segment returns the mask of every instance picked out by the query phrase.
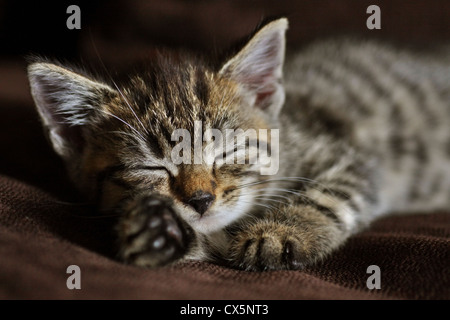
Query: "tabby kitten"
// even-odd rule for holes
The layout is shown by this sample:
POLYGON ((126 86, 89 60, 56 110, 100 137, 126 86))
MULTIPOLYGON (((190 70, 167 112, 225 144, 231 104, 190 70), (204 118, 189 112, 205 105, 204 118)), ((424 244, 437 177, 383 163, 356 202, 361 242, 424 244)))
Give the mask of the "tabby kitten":
MULTIPOLYGON (((162 56, 145 70, 130 77, 128 82, 118 84, 111 80, 100 81, 73 69, 42 60, 33 62, 28 69, 33 98, 55 151, 65 160, 72 179, 83 192, 98 204, 101 211, 112 211, 121 215, 117 230, 120 258, 125 262, 142 266, 155 267, 187 259, 223 261, 233 266, 249 270, 298 269, 324 258, 376 218, 394 211, 430 211, 450 206, 450 55, 408 52, 369 41, 341 40, 318 42, 289 58, 283 71, 287 20, 283 18, 263 26, 238 53, 216 70, 205 63, 188 57, 175 60, 162 56), (194 135, 194 121, 201 121, 204 129, 279 129, 279 152, 275 156, 280 160, 277 175, 269 176, 260 174, 261 164, 200 163, 175 165, 171 159, 171 152, 178 141, 171 141, 174 130, 182 128, 194 135)), ((277 143, 260 139, 259 143, 277 143)))

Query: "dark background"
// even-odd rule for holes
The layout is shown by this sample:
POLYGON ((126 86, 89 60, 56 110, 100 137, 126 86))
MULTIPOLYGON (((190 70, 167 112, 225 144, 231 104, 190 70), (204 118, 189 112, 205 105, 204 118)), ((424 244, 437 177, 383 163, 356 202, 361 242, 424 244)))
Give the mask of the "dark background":
POLYGON ((92 40, 103 50, 101 54, 109 59, 126 57, 130 59, 141 54, 136 49, 149 48, 154 46, 183 47, 198 51, 202 51, 221 48, 248 34, 265 18, 276 16, 287 16, 290 20, 290 30, 288 36, 290 46, 296 46, 317 37, 353 33, 371 36, 378 36, 427 44, 431 41, 448 40, 450 36, 449 20, 450 16, 450 2, 446 0, 390 0, 386 1, 368 0, 303 0, 299 1, 277 0, 249 1, 229 0, 170 0, 146 1, 142 0, 82 1, 4 1, 0 2, 0 40, 3 48, 0 54, 11 57, 27 54, 31 52, 65 58, 89 58, 92 51, 92 40), (367 30, 366 25, 366 8, 372 4, 380 5, 382 16, 382 30, 367 30), (66 25, 66 8, 72 4, 76 4, 81 8, 82 30, 67 30, 66 25))

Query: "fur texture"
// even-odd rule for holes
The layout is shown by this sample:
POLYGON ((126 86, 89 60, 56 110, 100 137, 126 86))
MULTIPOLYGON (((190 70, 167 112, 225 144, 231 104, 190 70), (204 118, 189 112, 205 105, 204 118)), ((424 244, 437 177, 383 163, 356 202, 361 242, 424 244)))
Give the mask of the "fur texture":
MULTIPOLYGON (((185 58, 175 60, 162 56, 127 82, 119 85, 111 80, 101 81, 62 66, 43 61, 29 65, 29 76, 33 97, 55 151, 65 159, 71 176, 80 189, 104 211, 112 211, 120 215, 117 231, 120 258, 126 262, 149 267, 161 266, 184 259, 219 260, 246 270, 298 269, 326 257, 349 237, 382 215, 398 211, 432 211, 450 206, 450 54, 408 52, 375 42, 344 39, 316 43, 287 59, 284 69, 286 19, 279 19, 266 25, 233 57, 216 70, 195 59, 185 58), (195 136, 194 121, 201 121, 204 129, 280 129, 278 158, 280 169, 275 176, 260 175, 261 164, 227 164, 222 162, 174 165, 170 155, 177 142, 172 140, 173 130, 181 128, 195 136)), ((260 144, 277 142, 258 137, 260 144)))

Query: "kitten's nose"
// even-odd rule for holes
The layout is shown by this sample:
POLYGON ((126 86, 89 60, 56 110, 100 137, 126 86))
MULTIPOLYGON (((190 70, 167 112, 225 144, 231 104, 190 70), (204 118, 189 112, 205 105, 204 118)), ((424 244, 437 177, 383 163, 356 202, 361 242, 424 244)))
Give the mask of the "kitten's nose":
POLYGON ((191 206, 201 215, 203 215, 208 209, 211 205, 215 199, 215 196, 208 192, 205 192, 200 190, 196 192, 195 192, 187 202, 190 206, 191 206))

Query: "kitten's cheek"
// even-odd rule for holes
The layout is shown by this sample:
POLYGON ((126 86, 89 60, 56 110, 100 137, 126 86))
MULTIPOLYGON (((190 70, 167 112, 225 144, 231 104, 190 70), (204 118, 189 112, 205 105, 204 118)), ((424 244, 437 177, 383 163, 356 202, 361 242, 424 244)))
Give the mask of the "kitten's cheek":
POLYGON ((110 182, 107 182, 103 184, 103 189, 100 196, 99 201, 100 207, 104 210, 112 210, 112 209, 117 207, 120 202, 125 198, 126 190, 122 187, 110 182))
POLYGON ((173 209, 170 202, 166 198, 159 196, 149 196, 138 200, 130 209, 124 218, 119 224, 119 235, 120 255, 121 259, 128 263, 148 267, 154 267, 166 265, 179 259, 186 254, 193 237, 193 234, 190 228, 182 222, 173 209))

